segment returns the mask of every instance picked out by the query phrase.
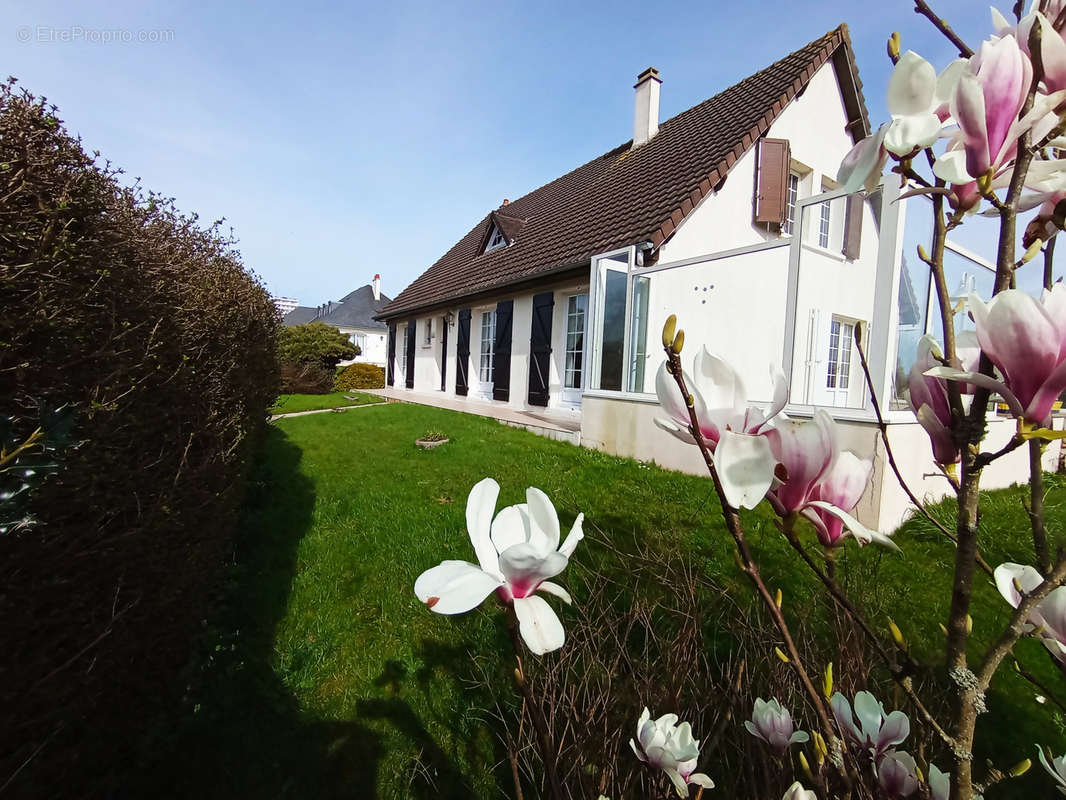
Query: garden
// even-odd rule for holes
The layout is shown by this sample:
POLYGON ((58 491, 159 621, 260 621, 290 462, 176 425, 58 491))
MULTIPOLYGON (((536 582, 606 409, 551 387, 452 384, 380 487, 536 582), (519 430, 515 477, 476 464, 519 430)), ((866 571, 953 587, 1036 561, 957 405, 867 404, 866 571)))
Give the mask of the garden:
MULTIPOLYGON (((523 796, 538 796, 539 777, 524 770, 537 761, 526 741, 531 729, 513 690, 507 631, 492 602, 476 613, 451 618, 428 613, 412 592, 418 575, 444 558, 471 559, 464 508, 470 488, 490 470, 501 485, 501 504, 521 501, 527 486, 539 486, 553 499, 564 530, 583 512, 585 536, 560 580, 573 596, 573 608, 559 604, 567 645, 528 664, 533 686, 549 683, 571 796, 666 797, 666 789, 636 760, 628 744, 644 704, 684 712, 704 740, 701 764, 728 797, 732 787, 766 779, 775 792, 788 769, 760 750, 761 741, 736 727, 751 716, 754 699, 776 691, 783 702, 799 691, 788 667, 774 653, 780 641, 732 556, 733 545, 715 508, 709 480, 555 442, 478 417, 405 403, 275 422, 257 461, 225 600, 208 619, 180 720, 157 733, 141 776, 144 794, 179 786, 181 796, 476 797, 517 796, 509 749, 515 750, 523 796), (413 442, 431 428, 446 432, 452 441, 436 450, 420 451, 413 442), (562 689, 563 676, 578 687, 562 689)), ((914 683, 935 695, 943 683, 941 624, 949 612, 952 547, 928 520, 917 518, 893 536, 902 553, 871 547, 842 551, 839 572, 887 642, 893 620, 922 668, 914 683)), ((853 634, 840 642, 841 623, 764 508, 742 514, 771 589, 782 591, 782 610, 811 634, 804 651, 834 666, 834 683, 849 696, 865 686, 894 702, 884 670, 868 670, 853 634)), ((1061 708, 1013 668, 997 675, 981 730, 987 756, 1016 762, 1033 755, 1031 741, 1062 749, 1061 708)), ((990 493, 983 498, 983 525, 998 532, 982 552, 993 563, 1026 543, 1026 519, 1021 488, 990 493)), ((975 585, 974 647, 990 641, 1011 611, 989 579, 975 585)), ((1017 654, 1033 680, 1054 684, 1058 672, 1037 641, 1022 641, 1017 654)), ((1046 795, 1046 775, 1039 769, 997 788, 997 796, 1046 795)), ((1066 525, 1066 480, 1049 474, 1048 524, 1066 525)), ((950 521, 949 506, 931 509, 940 521, 950 521)))

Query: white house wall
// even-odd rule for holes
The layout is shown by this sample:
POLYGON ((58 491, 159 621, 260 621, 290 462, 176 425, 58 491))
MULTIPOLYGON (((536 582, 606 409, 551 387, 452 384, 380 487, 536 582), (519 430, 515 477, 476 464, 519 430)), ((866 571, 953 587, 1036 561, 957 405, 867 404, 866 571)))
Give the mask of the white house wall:
POLYGON ((384 367, 387 360, 387 332, 380 329, 361 329, 340 326, 339 330, 354 342, 357 335, 365 336, 365 344, 360 355, 351 360, 342 363, 346 364, 357 363, 368 363, 384 367))
MULTIPOLYGON (((491 391, 482 385, 479 378, 482 314, 487 311, 494 311, 499 300, 513 300, 509 399, 499 405, 519 410, 544 410, 543 406, 531 406, 528 402, 533 295, 550 290, 554 293, 551 342, 549 408, 564 411, 562 400, 562 387, 565 368, 566 306, 569 296, 588 293, 587 281, 571 281, 550 286, 493 296, 473 303, 458 305, 416 317, 414 392, 435 392, 454 397, 457 370, 458 314, 463 307, 471 310, 470 335, 470 360, 468 370, 468 400, 491 400, 491 391), (448 329, 446 386, 441 391, 441 327, 447 314, 452 318, 448 329), (424 343, 425 320, 433 318, 433 338, 428 347, 424 343)), ((397 319, 395 386, 402 389, 403 331, 410 318, 397 319)))

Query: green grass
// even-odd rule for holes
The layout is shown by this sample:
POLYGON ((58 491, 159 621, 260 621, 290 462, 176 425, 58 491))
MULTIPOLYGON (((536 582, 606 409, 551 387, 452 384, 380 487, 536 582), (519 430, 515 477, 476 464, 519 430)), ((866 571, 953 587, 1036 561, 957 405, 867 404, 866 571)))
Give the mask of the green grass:
POLYGON ((382 402, 381 398, 374 395, 352 391, 323 394, 281 394, 271 411, 272 414, 280 414, 352 406, 378 402, 382 402))
MULTIPOLYGON (((545 439, 483 418, 407 404, 392 404, 341 415, 316 415, 279 421, 272 427, 254 473, 226 599, 204 626, 203 651, 189 674, 190 693, 181 718, 158 733, 145 757, 142 794, 215 797, 490 798, 511 794, 506 760, 480 709, 487 699, 467 684, 473 653, 493 671, 504 639, 493 607, 450 619, 429 613, 411 592, 416 575, 444 559, 472 559, 464 518, 465 496, 476 481, 489 474, 502 484, 501 504, 520 502, 526 486, 540 486, 555 501, 565 530, 579 510, 624 553, 640 540, 670 550, 683 549, 738 598, 749 599, 752 592, 739 574, 706 479, 678 474, 545 439), (446 446, 423 452, 413 441, 430 429, 452 438, 446 446)), ((917 655, 935 664, 943 655, 938 622, 947 619, 952 548, 925 521, 915 519, 896 535, 904 556, 875 548, 847 548, 838 568, 883 630, 890 611, 917 655)), ((980 731, 1000 768, 1032 755, 1035 740, 1064 749, 1059 719, 1032 699, 1037 692, 1007 668, 996 681, 980 731)), ((744 515, 769 585, 784 590, 786 615, 808 615, 819 592, 764 510, 744 515)), ((1005 490, 986 497, 982 527, 999 533, 983 552, 993 566, 1012 553, 1030 553, 1019 490, 1005 490)), ((974 652, 1002 626, 1009 610, 986 579, 978 575, 974 608, 974 652)), ((1038 768, 990 796, 1050 796, 1050 785, 1038 768)), ((1048 683, 1060 682, 1039 644, 1027 640, 1017 649, 1025 664, 1048 683)), ((1051 531, 1066 530, 1066 485, 1050 475, 1048 518, 1051 531)), ((583 542, 574 560, 599 560, 624 573, 625 563, 605 550, 583 542)), ((639 698, 618 699, 632 705, 639 714, 639 698)))

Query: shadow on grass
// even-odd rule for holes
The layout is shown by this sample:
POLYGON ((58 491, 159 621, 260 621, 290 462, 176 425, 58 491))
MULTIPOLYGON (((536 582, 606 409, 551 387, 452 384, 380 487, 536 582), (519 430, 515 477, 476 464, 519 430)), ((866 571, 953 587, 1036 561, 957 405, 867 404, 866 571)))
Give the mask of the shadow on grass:
MULTIPOLYGON (((286 614, 300 541, 311 528, 315 496, 312 483, 300 470, 301 451, 280 429, 271 428, 253 469, 243 512, 236 559, 214 619, 205 620, 200 653, 189 670, 185 703, 176 718, 154 732, 145 745, 144 753, 120 797, 378 798, 379 766, 384 754, 383 735, 371 727, 392 724, 421 752, 420 762, 430 769, 424 797, 472 797, 464 779, 407 703, 397 698, 360 702, 355 720, 324 720, 301 710, 299 700, 275 672, 275 629, 286 614)), ((407 678, 402 665, 391 661, 378 684, 386 692, 407 678)))

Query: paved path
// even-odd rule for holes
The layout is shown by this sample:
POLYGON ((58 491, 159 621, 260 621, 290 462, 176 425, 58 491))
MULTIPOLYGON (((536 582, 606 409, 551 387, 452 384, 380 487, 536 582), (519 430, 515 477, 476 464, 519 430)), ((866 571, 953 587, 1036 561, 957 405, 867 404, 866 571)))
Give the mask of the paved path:
POLYGON ((387 402, 378 402, 374 403, 368 403, 344 406, 334 408, 318 409, 272 415, 269 420, 272 422, 279 419, 330 412, 338 412, 350 409, 387 405, 387 402))

